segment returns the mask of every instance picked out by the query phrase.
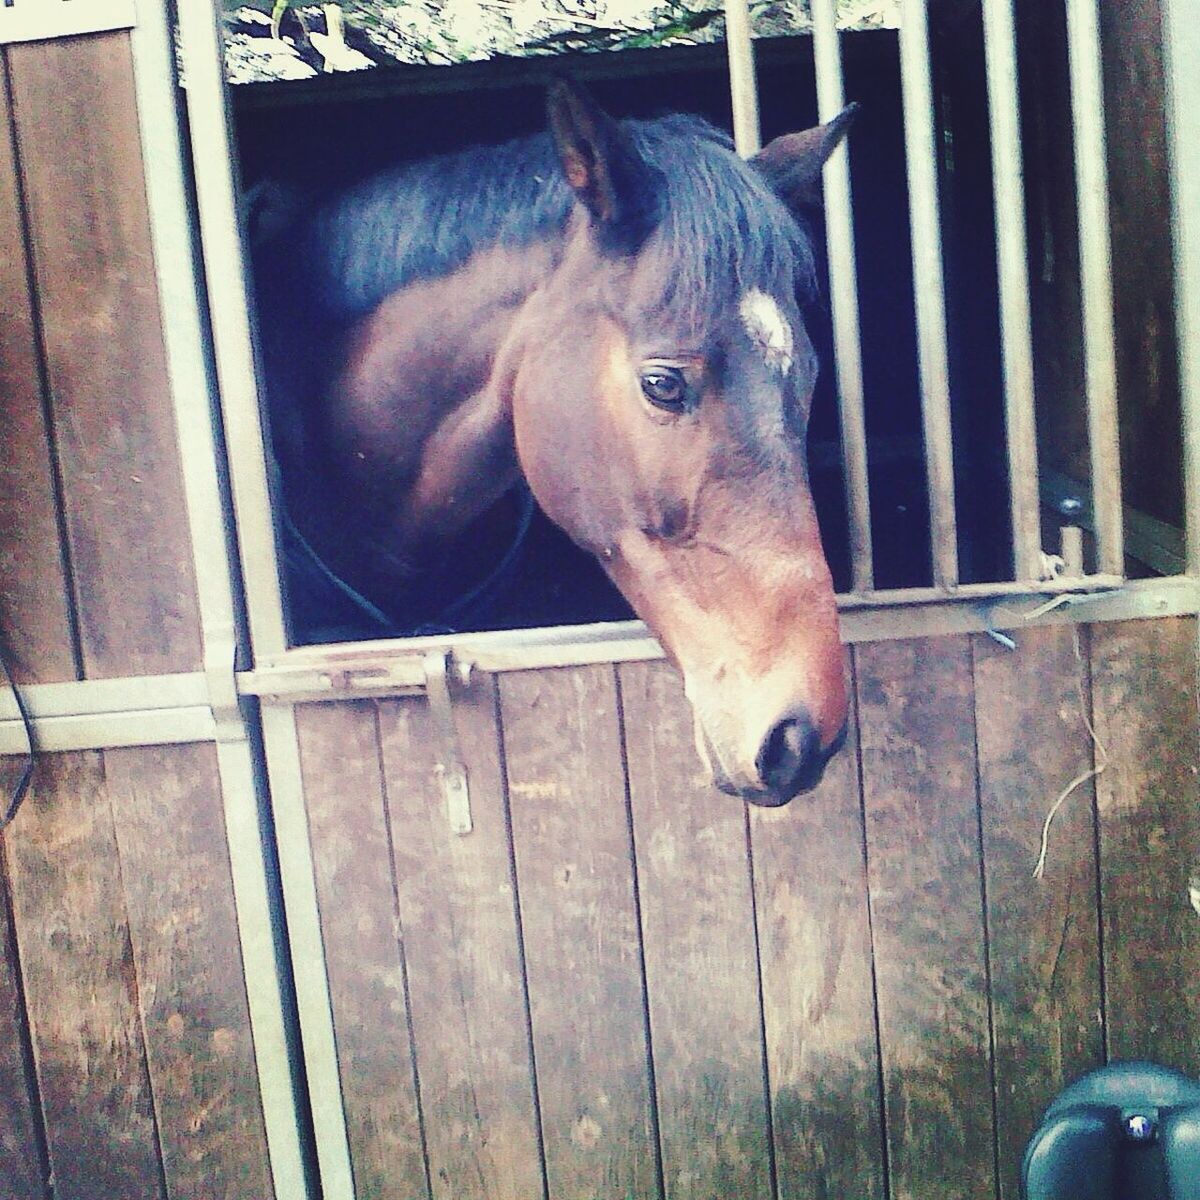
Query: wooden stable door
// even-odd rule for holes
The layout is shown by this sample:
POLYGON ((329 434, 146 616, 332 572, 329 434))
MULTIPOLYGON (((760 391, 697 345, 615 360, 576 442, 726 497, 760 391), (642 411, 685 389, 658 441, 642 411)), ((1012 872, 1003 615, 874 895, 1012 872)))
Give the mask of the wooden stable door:
POLYGON ((1195 620, 1029 629, 1012 652, 979 635, 866 644, 853 649, 856 729, 819 789, 780 810, 750 810, 708 786, 691 746, 690 716, 675 674, 664 663, 624 663, 477 675, 454 714, 469 777, 473 832, 453 833, 440 792, 431 712, 422 697, 300 705, 295 713, 355 1195, 362 1197, 604 1198, 849 1197, 1016 1197, 1020 1155, 1046 1104, 1069 1079, 1109 1057, 1146 1056, 1194 1073, 1200 1070, 1200 1010, 1187 981, 1200 965, 1195 912, 1182 883, 1200 848, 1196 774, 1195 620), (1034 877, 1045 815, 1068 782, 1090 770, 1050 825, 1043 875, 1034 877))

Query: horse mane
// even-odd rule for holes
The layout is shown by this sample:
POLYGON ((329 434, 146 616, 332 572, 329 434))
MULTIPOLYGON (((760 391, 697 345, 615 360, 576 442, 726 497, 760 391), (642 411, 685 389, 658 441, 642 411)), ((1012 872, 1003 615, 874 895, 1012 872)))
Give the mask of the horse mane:
MULTIPOLYGON (((392 168, 309 210, 277 242, 272 257, 283 252, 305 276, 305 291, 333 319, 351 320, 368 312, 391 293, 419 280, 443 277, 464 265, 476 252, 496 246, 522 247, 562 232, 573 205, 573 195, 562 176, 550 134, 541 133, 494 146, 480 146, 392 168)), ((814 275, 812 250, 806 234, 759 173, 735 154, 728 136, 701 118, 675 114, 653 119, 621 122, 643 157, 667 179, 660 221, 643 250, 662 261, 662 305, 686 309, 687 317, 701 323, 731 309, 750 286, 778 294, 812 292, 814 275)))

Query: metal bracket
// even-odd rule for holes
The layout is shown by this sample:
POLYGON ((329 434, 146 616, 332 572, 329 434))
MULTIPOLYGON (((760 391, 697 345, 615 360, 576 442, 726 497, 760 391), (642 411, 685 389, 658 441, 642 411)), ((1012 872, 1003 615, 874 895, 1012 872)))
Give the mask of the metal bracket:
POLYGON ((218 630, 206 630, 206 647, 204 673, 215 730, 215 738, 219 743, 243 742, 248 738, 237 685, 236 664, 237 645, 232 627, 218 630))
POLYGON ((452 831, 459 836, 469 834, 473 828, 467 775, 454 718, 450 686, 451 674, 463 687, 470 683, 470 663, 452 663, 450 651, 441 650, 428 653, 423 660, 426 693, 430 707, 437 744, 436 772, 445 798, 447 817, 452 831))
POLYGON ((0 44, 53 39, 134 27, 136 23, 134 0, 12 0, 0 6, 0 44))

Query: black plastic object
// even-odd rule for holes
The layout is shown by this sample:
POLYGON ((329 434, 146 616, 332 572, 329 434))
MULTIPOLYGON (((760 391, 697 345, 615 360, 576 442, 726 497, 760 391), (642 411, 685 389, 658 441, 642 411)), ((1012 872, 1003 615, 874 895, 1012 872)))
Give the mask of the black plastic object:
POLYGON ((1088 1074, 1069 1086, 1049 1107, 1025 1154, 1022 1176, 1023 1200, 1200 1200, 1200 1084, 1175 1071, 1144 1062, 1116 1063, 1088 1074))

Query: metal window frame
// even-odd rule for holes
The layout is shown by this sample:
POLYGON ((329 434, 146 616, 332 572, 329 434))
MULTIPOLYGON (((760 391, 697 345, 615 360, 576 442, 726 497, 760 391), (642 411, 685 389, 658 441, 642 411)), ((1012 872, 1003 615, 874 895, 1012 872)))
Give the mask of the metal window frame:
POLYGON ((131 28, 138 24, 134 0, 8 0, 0 9, 0 45, 54 39, 131 28))

